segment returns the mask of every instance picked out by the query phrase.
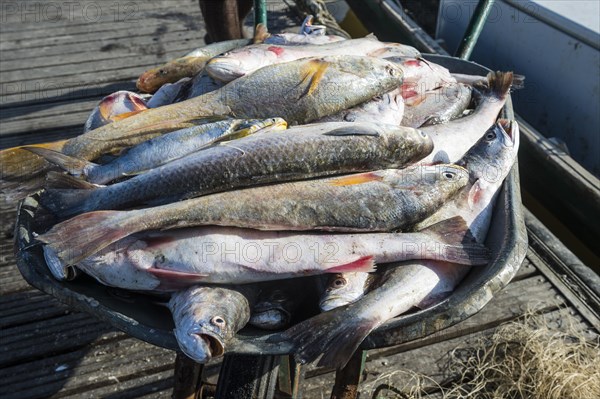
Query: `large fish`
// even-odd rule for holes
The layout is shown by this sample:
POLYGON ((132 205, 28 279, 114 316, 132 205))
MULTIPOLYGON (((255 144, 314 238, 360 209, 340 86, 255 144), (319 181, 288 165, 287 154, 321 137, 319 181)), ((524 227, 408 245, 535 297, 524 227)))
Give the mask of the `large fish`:
POLYGON ((288 124, 281 118, 271 118, 263 120, 248 120, 232 119, 203 124, 169 133, 151 139, 129 149, 125 154, 106 164, 101 165, 67 156, 59 152, 37 147, 24 147, 27 149, 68 171, 72 175, 83 178, 89 182, 96 184, 105 184, 120 177, 138 174, 152 169, 200 150, 220 141, 232 140, 259 132, 275 130, 284 130, 288 124))
POLYGON ((468 173, 465 169, 451 165, 411 167, 402 170, 392 169, 339 177, 278 184, 225 192, 182 201, 157 207, 126 211, 99 211, 83 214, 56 225, 49 231, 37 238, 52 248, 64 262, 70 263, 74 260, 69 256, 76 253, 85 257, 126 236, 146 230, 212 225, 233 226, 269 230, 315 230, 358 232, 405 230, 430 215, 456 194, 468 182, 468 173))
POLYGON ((149 70, 143 73, 138 79, 136 85, 140 91, 148 93, 153 93, 166 83, 174 83, 185 77, 192 77, 199 73, 204 67, 207 61, 216 56, 234 49, 245 46, 252 42, 248 39, 239 39, 219 42, 207 45, 189 52, 182 57, 171 61, 163 65, 149 70))
POLYGON ((168 304, 171 311, 175 325, 174 333, 180 348, 186 355, 196 362, 205 363, 211 359, 222 356, 225 352, 227 345, 238 331, 244 327, 250 318, 250 309, 255 299, 255 290, 249 287, 192 287, 173 294, 168 304))
MULTIPOLYGON (((390 319, 409 310, 415 306, 426 306, 447 296, 467 273, 470 268, 447 262, 422 260, 401 263, 387 270, 382 278, 382 282, 356 302, 324 313, 296 325, 285 332, 283 337, 294 341, 296 346, 296 358, 302 362, 312 362, 322 355, 319 365, 330 367, 342 367, 369 333, 390 319)), ((519 144, 518 125, 513 121, 501 121, 490 129, 469 151, 459 162, 471 171, 470 182, 455 199, 439 210, 425 225, 447 217, 459 215, 465 218, 474 239, 483 243, 490 223, 495 199, 504 179, 515 162, 519 144), (498 172, 490 178, 490 169, 498 172)))
POLYGON ((369 57, 337 56, 301 60, 269 66, 230 83, 219 89, 185 101, 148 110, 121 121, 105 126, 69 140, 63 148, 63 153, 90 161, 114 149, 131 146, 166 132, 194 126, 196 120, 213 116, 226 116, 247 119, 281 117, 291 124, 306 123, 357 105, 396 88, 402 83, 402 72, 399 67, 385 60, 369 57))
MULTIPOLYGON (((470 265, 487 264, 489 252, 482 244, 465 242, 466 226, 462 218, 458 217, 436 224, 423 231, 414 233, 384 233, 338 234, 281 232, 219 227, 208 227, 172 230, 167 232, 148 233, 141 237, 130 236, 113 244, 98 253, 75 263, 77 267, 108 285, 116 285, 121 288, 163 290, 186 284, 241 284, 320 274, 359 271, 368 272, 373 271, 376 263, 387 263, 413 259, 435 259, 470 265)), ((44 256, 54 276, 66 276, 70 265, 59 258, 51 247, 44 246, 44 256)))
POLYGON ((119 209, 149 203, 162 204, 227 190, 267 183, 297 180, 328 175, 391 168, 399 168, 415 162, 428 154, 432 146, 431 140, 416 129, 361 123, 345 123, 341 122, 300 126, 285 131, 254 135, 238 139, 234 143, 215 146, 176 160, 123 182, 100 188, 84 190, 47 189, 42 195, 40 203, 61 218, 100 209, 119 209))
POLYGON ((296 46, 292 45, 281 45, 259 44, 249 46, 226 53, 210 60, 206 66, 206 72, 214 78, 225 82, 229 82, 266 66, 293 61, 307 57, 334 56, 368 56, 377 51, 393 47, 406 56, 416 57, 420 53, 412 47, 394 43, 381 42, 376 39, 368 37, 366 38, 346 40, 329 44, 296 46))
POLYGON ((427 126, 420 128, 431 136, 434 143, 434 150, 420 162, 425 163, 450 163, 458 160, 479 140, 489 127, 494 124, 507 99, 513 80, 513 72, 489 72, 486 86, 480 95, 475 95, 478 99, 478 104, 472 113, 464 117, 452 120, 447 123, 427 126))

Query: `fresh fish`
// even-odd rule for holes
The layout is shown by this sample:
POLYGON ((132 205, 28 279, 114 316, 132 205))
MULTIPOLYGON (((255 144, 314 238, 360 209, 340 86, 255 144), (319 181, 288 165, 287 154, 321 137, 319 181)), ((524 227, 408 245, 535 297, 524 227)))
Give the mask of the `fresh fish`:
MULTIPOLYGON (((387 269, 382 277, 383 282, 354 303, 321 314, 294 326, 283 334, 283 338, 293 340, 296 345, 296 358, 302 362, 312 362, 322 355, 319 365, 327 367, 342 367, 369 333, 390 319, 416 306, 426 306, 447 296, 467 273, 470 268, 446 262, 421 260, 401 263, 387 269)), ((423 225, 433 223, 438 219, 458 215, 464 217, 475 240, 483 242, 490 224, 495 199, 503 181, 516 159, 519 142, 518 126, 515 121, 500 121, 468 151, 460 163, 471 171, 470 184, 462 190, 458 197, 438 211, 439 215, 423 225), (491 168, 498 172, 491 180, 487 172, 491 168)))
POLYGON ((237 48, 245 46, 252 42, 248 39, 241 39, 239 40, 232 40, 214 43, 194 50, 180 58, 171 61, 159 67, 151 69, 143 73, 139 78, 136 85, 140 91, 148 93, 154 93, 162 86, 167 83, 174 83, 185 77, 192 77, 199 73, 204 67, 207 61, 218 55, 237 48))
POLYGON ((433 90, 428 91, 421 95, 415 95, 404 100, 404 113, 402 118, 401 125, 418 128, 422 126, 440 124, 445 123, 453 119, 460 117, 471 101, 471 87, 460 83, 455 84, 449 84, 433 90))
POLYGON ((326 311, 354 302, 363 296, 366 291, 376 278, 373 274, 361 272, 352 272, 348 273, 339 273, 331 275, 326 288, 321 296, 319 304, 321 311, 326 311))
POLYGON ((294 46, 262 44, 257 44, 238 49, 214 58, 209 61, 206 66, 207 73, 214 78, 224 82, 228 82, 267 66, 296 60, 309 57, 330 56, 368 56, 377 51, 392 47, 404 52, 408 56, 418 52, 414 48, 396 43, 381 42, 375 39, 367 37, 359 39, 350 39, 329 44, 294 46))
POLYGON ((148 108, 147 104, 142 97, 135 93, 127 91, 119 91, 103 98, 94 109, 88 118, 84 126, 84 133, 95 129, 118 120, 120 120, 135 114, 148 108))
POLYGON ((162 204, 227 190, 267 183, 298 180, 327 175, 391 168, 399 168, 423 158, 431 149, 431 139, 414 129, 362 123, 324 123, 296 127, 285 131, 253 135, 239 139, 234 143, 215 146, 176 160, 125 181, 105 187, 86 190, 64 190, 48 189, 42 194, 41 204, 61 218, 100 209, 118 209, 143 204, 162 204))
POLYGON ((64 154, 87 160, 92 160, 115 149, 134 145, 166 132, 194 126, 196 120, 213 116, 227 116, 247 119, 280 117, 292 124, 309 122, 354 106, 394 89, 402 83, 402 71, 391 62, 369 57, 338 56, 313 59, 305 59, 261 69, 249 75, 234 81, 218 90, 182 102, 148 110, 124 120, 100 128, 69 140, 62 149, 64 154))
POLYGON ((393 91, 376 97, 369 101, 357 106, 344 110, 332 115, 319 119, 318 122, 332 122, 336 121, 357 122, 368 122, 400 126, 403 118, 404 108, 404 102, 400 90, 397 89, 393 91))
POLYGON ((166 83, 159 89, 155 92, 147 103, 148 108, 155 108, 166 105, 171 104, 176 102, 176 99, 183 95, 184 90, 187 90, 187 87, 191 84, 192 78, 185 77, 181 79, 175 83, 166 83))
POLYGON ((225 192, 191 199, 157 207, 126 211, 99 211, 83 214, 56 225, 49 231, 37 238, 52 248, 65 263, 73 263, 71 255, 76 254, 83 258, 126 236, 145 230, 158 230, 205 225, 233 226, 269 230, 324 230, 329 231, 362 232, 405 230, 429 216, 456 194, 468 182, 468 173, 465 169, 451 165, 410 167, 402 170, 393 169, 329 178, 270 185, 225 192))
MULTIPOLYGON (((208 227, 172 230, 167 232, 148 233, 138 238, 131 236, 117 242, 98 253, 79 261, 79 254, 74 254, 76 266, 101 281, 109 282, 106 276, 109 272, 120 288, 135 289, 148 289, 147 281, 155 277, 159 282, 149 289, 158 290, 185 284, 241 284, 320 274, 358 271, 369 272, 374 270, 375 263, 388 263, 413 259, 429 259, 450 261, 461 264, 478 265, 487 263, 489 254, 483 245, 464 241, 468 230, 462 218, 458 217, 437 224, 417 233, 387 233, 335 234, 281 232, 219 227, 208 227), (147 280, 134 275, 141 271, 149 274, 147 280)), ((70 264, 61 259, 51 247, 44 245, 44 255, 48 265, 55 276, 66 275, 70 264)))
POLYGON ((487 79, 487 86, 479 96, 479 102, 473 113, 461 118, 456 119, 444 124, 425 126, 420 128, 431 136, 434 143, 434 150, 420 162, 425 164, 430 163, 450 163, 458 160, 477 142, 490 126, 494 124, 506 101, 513 79, 513 72, 489 72, 487 79))
POLYGON ((101 165, 71 157, 66 156, 59 152, 36 147, 24 147, 66 170, 71 174, 95 184, 105 184, 123 176, 129 176, 142 173, 205 148, 216 142, 235 139, 267 130, 285 130, 287 124, 282 118, 271 118, 263 120, 248 120, 232 119, 203 124, 169 133, 151 139, 129 149, 125 154, 106 164, 101 165))
POLYGON ((173 316, 175 327, 174 332, 180 348, 188 357, 199 363, 205 363, 211 359, 222 356, 225 352, 228 344, 237 332, 245 326, 250 317, 250 307, 255 299, 252 290, 244 287, 231 288, 219 287, 192 287, 173 294, 168 304, 173 316))
POLYGON ((322 45, 346 40, 346 38, 340 36, 332 35, 301 34, 287 33, 279 33, 277 34, 273 34, 263 41, 264 44, 293 46, 294 45, 322 45))

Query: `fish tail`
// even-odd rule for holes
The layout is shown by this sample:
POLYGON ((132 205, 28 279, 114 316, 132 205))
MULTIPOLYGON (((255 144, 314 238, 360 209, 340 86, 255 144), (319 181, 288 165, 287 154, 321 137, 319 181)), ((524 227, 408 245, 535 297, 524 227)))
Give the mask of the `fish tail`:
POLYGON ((465 220, 460 216, 456 216, 433 225, 421 231, 436 239, 442 244, 442 248, 435 248, 435 259, 456 263, 468 265, 483 265, 488 263, 490 254, 489 250, 483 245, 477 242, 466 224, 465 220))
POLYGON ((93 169, 98 167, 99 165, 92 163, 88 161, 66 155, 60 152, 44 148, 27 146, 22 148, 42 157, 51 163, 66 171, 73 176, 82 177, 86 177, 93 169))
POLYGON ((84 213, 56 225, 49 231, 37 237, 38 241, 44 243, 65 266, 73 265, 101 250, 111 244, 135 232, 135 226, 131 223, 127 223, 126 218, 127 212, 121 211, 93 211, 95 212, 84 213))
POLYGON ((318 315, 296 325, 282 333, 282 337, 293 342, 296 361, 303 363, 310 363, 314 361, 323 354, 318 366, 339 368, 344 367, 362 342, 380 323, 375 318, 371 319, 348 317, 349 312, 348 305, 318 315))
POLYGON ((55 189, 91 189, 98 188, 99 186, 86 181, 64 173, 65 172, 54 171, 52 170, 47 173, 45 187, 55 189))
MULTIPOLYGON (((513 84, 514 80, 514 75, 512 71, 506 72, 497 71, 495 72, 489 72, 484 83, 484 88, 486 92, 490 94, 490 95, 499 99, 504 99, 508 93, 513 84)), ((522 85, 524 77, 521 76, 520 83, 522 85)))
POLYGON ((90 189, 86 190, 76 189, 54 189, 47 189, 40 195, 40 202, 42 206, 50 211, 56 216, 63 219, 72 216, 80 214, 94 209, 93 205, 91 201, 98 196, 97 189, 90 189))

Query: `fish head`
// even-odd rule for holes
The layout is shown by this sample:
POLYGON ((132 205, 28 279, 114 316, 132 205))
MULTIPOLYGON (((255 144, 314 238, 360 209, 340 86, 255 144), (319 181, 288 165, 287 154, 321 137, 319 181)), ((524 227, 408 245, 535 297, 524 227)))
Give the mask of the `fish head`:
POLYGON ((136 83, 136 87, 141 91, 147 93, 153 93, 159 89, 163 84, 167 83, 171 72, 169 65, 163 65, 163 66, 149 70, 143 73, 138 79, 136 83))
POLYGON ((292 298, 285 292, 276 288, 275 290, 271 291, 264 297, 259 299, 252 309, 252 314, 249 323, 256 327, 269 330, 274 330, 283 328, 289 325, 291 321, 291 314, 290 309, 292 298))
POLYGON ((422 159, 433 151, 434 145, 430 136, 425 132, 421 130, 408 127, 398 126, 386 126, 383 135, 387 136, 388 160, 393 167, 398 167, 403 165, 398 165, 397 160, 404 160, 410 158, 408 164, 414 163, 422 159))
POLYGON ((338 307, 346 305, 354 302, 363 296, 370 281, 370 274, 362 272, 353 272, 349 273, 342 273, 332 274, 328 282, 327 286, 320 299, 319 306, 322 311, 328 311, 338 307))
POLYGON ((204 363, 212 358, 219 357, 224 354, 226 345, 233 337, 237 331, 245 325, 249 318, 249 305, 246 298, 240 293, 234 290, 218 287, 194 287, 174 294, 169 303, 175 324, 175 335, 182 351, 188 356, 197 362, 204 363))
POLYGON ((213 58, 207 63, 205 69, 208 74, 213 78, 223 82, 229 82, 256 70, 271 64, 273 60, 279 58, 285 50, 281 47, 272 45, 263 45, 259 44, 238 49, 213 58))
POLYGON ((468 170, 460 166, 451 164, 440 164, 431 166, 429 166, 434 168, 434 174, 435 182, 441 191, 449 196, 453 195, 468 184, 469 180, 469 174, 468 170))
POLYGON ((490 185, 495 187, 499 186, 509 172, 516 159, 519 145, 519 130, 517 122, 501 119, 486 131, 480 139, 456 164, 469 170, 470 177, 470 182, 473 183, 479 179, 479 186, 485 186, 490 185))

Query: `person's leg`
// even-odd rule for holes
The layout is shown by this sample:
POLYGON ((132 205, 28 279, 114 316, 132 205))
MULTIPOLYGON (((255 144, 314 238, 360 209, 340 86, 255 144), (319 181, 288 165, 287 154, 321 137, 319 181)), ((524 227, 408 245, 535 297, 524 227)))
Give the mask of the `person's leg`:
MULTIPOLYGON (((204 19, 207 32, 207 43, 212 42, 235 39, 239 39, 243 37, 241 27, 238 5, 238 0, 199 0, 200 8, 204 19)), ((245 7, 248 0, 243 1, 245 7)))

